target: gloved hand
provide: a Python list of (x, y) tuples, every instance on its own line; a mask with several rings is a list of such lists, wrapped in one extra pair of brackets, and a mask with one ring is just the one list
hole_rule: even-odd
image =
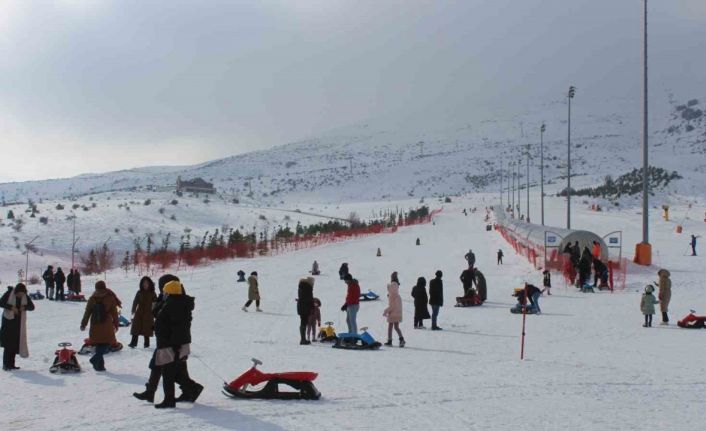
[(347, 307), (347, 304), (345, 304), (341, 307), (341, 311), (346, 311)]

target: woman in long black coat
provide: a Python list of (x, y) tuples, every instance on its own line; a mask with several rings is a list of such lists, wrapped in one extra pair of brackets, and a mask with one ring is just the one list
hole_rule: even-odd
[(298, 287), (297, 313), (300, 317), (300, 345), (307, 345), (311, 343), (306, 338), (306, 330), (310, 313), (313, 306), (313, 288), (315, 279), (311, 277), (300, 279)]
[(24, 284), (20, 283), (14, 288), (9, 287), (7, 291), (0, 299), (0, 307), (2, 310), (2, 325), (0, 329), (0, 346), (4, 348), (3, 357), (3, 370), (9, 371), (20, 368), (15, 365), (15, 357), (18, 353), (23, 359), (29, 356), (27, 344), (26, 321), (26, 311), (34, 311), (34, 305), (31, 299), (27, 294), (27, 290)]
[(431, 317), (428, 310), (428, 297), (426, 289), (426, 279), (423, 277), (419, 277), (416, 284), (412, 290), (412, 296), (414, 299), (415, 312), (414, 319), (414, 328), (424, 328), (423, 324), (423, 320)]

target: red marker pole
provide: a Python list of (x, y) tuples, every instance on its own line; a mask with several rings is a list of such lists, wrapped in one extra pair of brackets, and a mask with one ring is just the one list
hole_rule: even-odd
[(525, 326), (526, 320), (527, 302), (528, 299), (527, 294), (527, 289), (525, 286), (525, 299), (523, 307), (522, 331), (521, 338), (521, 360), (524, 360), (524, 355), (525, 335)]

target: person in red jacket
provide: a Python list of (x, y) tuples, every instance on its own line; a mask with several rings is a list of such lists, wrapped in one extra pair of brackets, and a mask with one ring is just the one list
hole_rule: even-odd
[(351, 274), (345, 274), (344, 280), (347, 285), (347, 293), (345, 303), (341, 308), (341, 311), (346, 311), (347, 315), (346, 321), (348, 328), (348, 333), (353, 334), (357, 334), (357, 313), (359, 309), (360, 291), (360, 287), (357, 280), (352, 277)]

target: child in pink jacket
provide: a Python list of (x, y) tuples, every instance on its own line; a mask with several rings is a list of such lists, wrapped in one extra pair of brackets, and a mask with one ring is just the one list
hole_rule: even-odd
[(391, 277), (391, 282), (387, 285), (388, 295), (388, 307), (384, 310), (383, 315), (387, 318), (388, 326), (388, 339), (385, 345), (388, 346), (392, 346), (392, 330), (394, 328), (399, 337), (400, 347), (404, 347), (405, 341), (399, 326), (400, 322), (402, 322), (402, 300), (399, 291), (399, 283), (396, 272), (394, 272)]

